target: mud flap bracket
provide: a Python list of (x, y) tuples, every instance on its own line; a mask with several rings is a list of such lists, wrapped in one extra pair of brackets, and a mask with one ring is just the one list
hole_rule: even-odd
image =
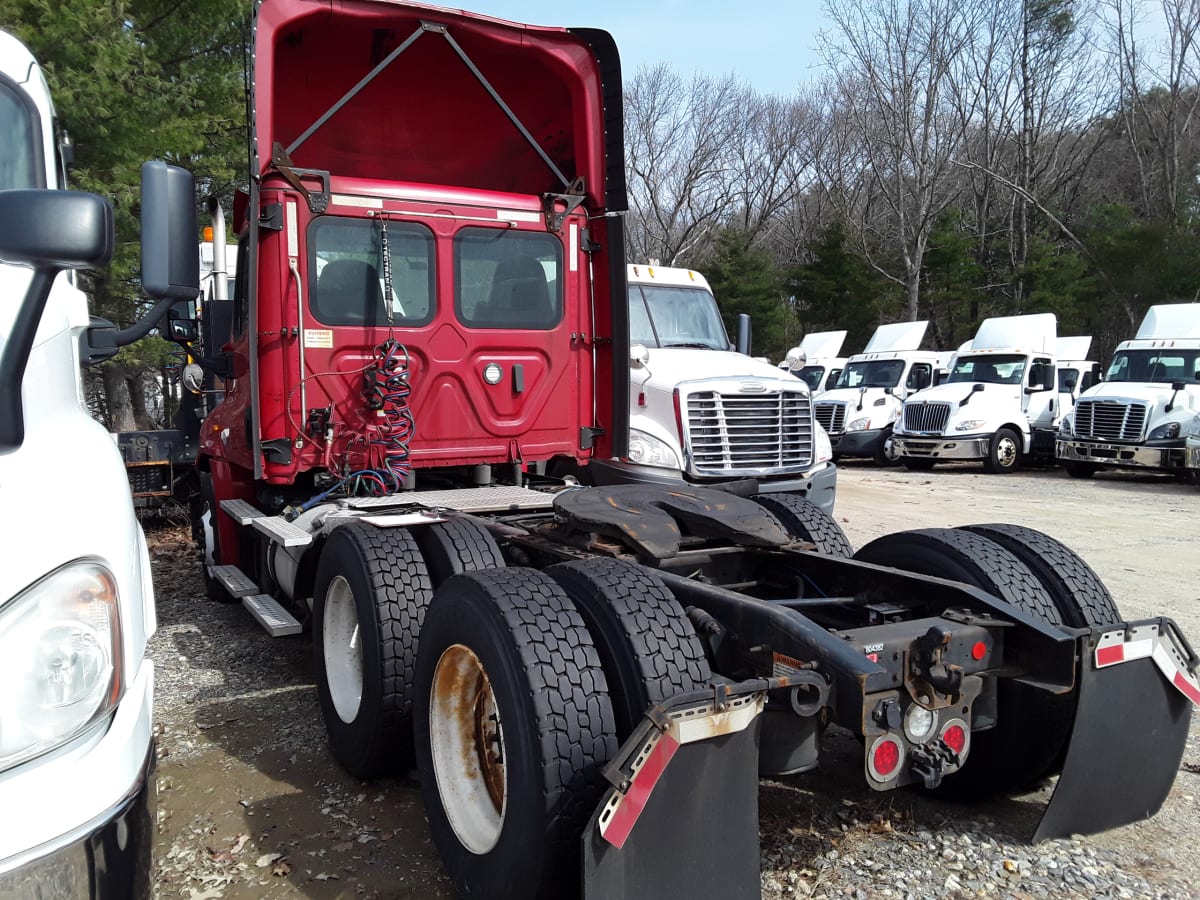
[(767, 688), (775, 687), (774, 679), (729, 686), (723, 703), (714, 699), (714, 693), (683, 695), (661, 704), (656, 721), (646, 717), (622, 747), (606, 775), (615, 786), (607, 792), (583, 834), (583, 898), (720, 896), (745, 898), (761, 895), (758, 831), (758, 744)]
[(1200, 703), (1200, 688), (1187, 662), (1195, 656), (1177, 639), (1178, 630), (1171, 620), (1161, 618), (1116, 626), (1097, 626), (1090, 635), (1081, 638), (1078, 696), (1075, 720), (1063, 768), (1053, 795), (1034, 836), (1034, 841), (1096, 833), (1148, 818), (1160, 809), (1174, 782), (1185, 748), (1193, 703)]

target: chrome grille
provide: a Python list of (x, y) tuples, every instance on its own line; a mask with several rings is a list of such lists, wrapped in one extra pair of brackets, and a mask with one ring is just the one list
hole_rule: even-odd
[(1082, 400), (1076, 405), (1074, 431), (1077, 436), (1102, 440), (1127, 441), (1137, 441), (1143, 438), (1148, 412), (1147, 404), (1118, 401)]
[(844, 429), (846, 413), (846, 404), (842, 402), (819, 402), (814, 405), (816, 421), (830, 434), (840, 434)]
[(687, 395), (685, 421), (686, 443), (690, 451), (689, 473), (698, 476), (758, 475), (803, 471), (811, 465), (813, 457), (814, 422), (810, 397), (803, 387), (799, 390), (772, 391), (755, 395), (722, 392), (718, 390), (699, 390)]
[(904, 431), (922, 433), (943, 433), (950, 415), (950, 404), (942, 402), (907, 402), (903, 406)]

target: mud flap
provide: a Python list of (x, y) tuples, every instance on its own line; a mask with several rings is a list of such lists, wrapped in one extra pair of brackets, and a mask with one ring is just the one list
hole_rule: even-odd
[(765, 692), (747, 693), (724, 705), (706, 704), (683, 706), (671, 700), (666, 715), (655, 724), (646, 719), (623, 746), (605, 775), (622, 786), (610, 789), (582, 835), (584, 900), (691, 897), (754, 898), (761, 897), (758, 816), (758, 746)]
[(1191, 670), (1196, 659), (1171, 620), (1158, 619), (1128, 625), (1099, 627), (1083, 641), (1075, 720), (1063, 769), (1050, 802), (1035, 833), (1033, 842), (1079, 834), (1093, 834), (1151, 817), (1161, 808), (1174, 782), (1185, 749), (1193, 702), (1200, 702), (1200, 691)]

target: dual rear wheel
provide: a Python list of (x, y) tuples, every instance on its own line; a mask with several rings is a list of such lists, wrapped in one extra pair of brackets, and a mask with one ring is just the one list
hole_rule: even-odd
[(314, 647), (321, 705), (334, 755), (350, 772), (365, 778), (416, 764), (433, 838), (461, 894), (495, 897), (556, 897), (575, 892), (579, 880), (579, 838), (606, 785), (600, 772), (651, 704), (707, 684), (711, 676), (700, 642), (679, 603), (654, 576), (633, 564), (603, 559), (561, 564), (542, 571), (508, 567), (487, 530), (469, 519), (456, 519), (410, 532), (351, 521), (333, 530), (321, 555), (314, 596)]

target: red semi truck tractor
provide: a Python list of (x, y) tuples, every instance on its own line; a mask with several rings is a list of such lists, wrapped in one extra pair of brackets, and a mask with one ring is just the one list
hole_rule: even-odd
[(202, 423), (195, 525), (213, 598), (239, 598), (272, 634), (308, 632), (329, 744), (342, 767), (364, 778), (417, 765), (434, 843), (463, 895), (497, 897), (757, 896), (759, 886), (756, 777), (816, 767), (824, 724), (836, 721), (863, 738), (862, 777), (879, 791), (908, 785), (962, 795), (1014, 790), (1062, 772), (1037, 837), (1107, 828), (1149, 815), (1166, 797), (1184, 747), (1196, 659), (1169, 619), (1123, 623), (1106, 589), (1069, 549), (1031, 530), (1001, 524), (892, 534), (853, 553), (836, 523), (797, 496), (665, 485), (588, 485), (591, 461), (626, 457), (629, 402), (621, 75), (616, 46), (603, 31), (523, 26), (462, 12), (395, 2), (264, 0), (254, 18), (249, 190), (234, 210), (239, 254), (230, 331), (200, 363), (224, 382), (224, 397)]

